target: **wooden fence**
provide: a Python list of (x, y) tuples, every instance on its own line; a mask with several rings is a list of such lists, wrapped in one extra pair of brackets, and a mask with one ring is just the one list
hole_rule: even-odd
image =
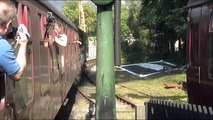
[(157, 99), (151, 99), (150, 101), (145, 103), (146, 114), (146, 118), (147, 120), (158, 119), (164, 119), (162, 120), (171, 119), (200, 119), (205, 120), (203, 119), (213, 120), (213, 111), (212, 107), (200, 106), (202, 105), (189, 104), (177, 103), (163, 100)]

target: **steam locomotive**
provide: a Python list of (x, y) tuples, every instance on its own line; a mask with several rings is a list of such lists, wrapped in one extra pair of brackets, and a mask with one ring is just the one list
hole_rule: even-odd
[[(50, 2), (43, 0), (25, 0), (27, 1), (19, 0), (14, 0), (17, 8), (17, 16), (16, 20), (12, 23), (15, 28), (20, 24), (24, 24), (27, 28), (31, 36), (27, 46), (27, 67), (23, 77), (20, 81), (14, 81), (9, 78), (3, 74), (0, 75), (0, 119), (53, 119), (56, 115), (62, 104), (66, 104), (68, 99), (66, 98), (67, 94), (74, 82), (78, 82), (82, 73), (84, 69), (84, 65), (86, 58), (86, 43), (87, 35), (80, 29), (67, 19), (53, 6), (52, 6)], [(66, 46), (61, 46), (52, 41), (45, 41), (45, 38), (53, 36), (52, 37), (54, 41), (55, 31), (54, 24), (57, 23), (61, 33), (67, 35), (67, 42)], [(10, 43), (14, 46), (16, 55), (18, 50), (19, 45), (15, 45), (14, 41)], [(13, 30), (12, 35), (13, 37)]]
[(188, 32), (187, 41), (188, 46), (187, 49), (187, 81), (188, 97), (189, 103), (204, 105), (209, 106), (213, 106), (213, 52), (213, 1), (211, 0), (189, 0), (187, 7), (188, 13), (188, 27), (187, 34)]

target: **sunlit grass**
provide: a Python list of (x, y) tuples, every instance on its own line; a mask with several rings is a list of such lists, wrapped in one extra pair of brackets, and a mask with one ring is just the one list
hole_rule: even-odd
[[(184, 73), (177, 74), (160, 77), (151, 79), (135, 77), (133, 78), (132, 79), (131, 74), (128, 78), (128, 74), (124, 72), (123, 71), (123, 75), (121, 71), (120, 72), (116, 72), (116, 78), (117, 80), (126, 78), (123, 82), (117, 82), (116, 90), (116, 94), (119, 94), (128, 97), (128, 99), (138, 104), (142, 104), (150, 99), (150, 97), (143, 94), (142, 93), (148, 94), (154, 98), (164, 99), (165, 100), (179, 102), (187, 102), (187, 95), (186, 91), (183, 90), (178, 88), (172, 88), (166, 89), (164, 83), (170, 83), (168, 82), (177, 83), (185, 81), (186, 81), (186, 74)], [(140, 92), (137, 92), (130, 90), (126, 88), (121, 87), (118, 85), (123, 85), (136, 90)]]

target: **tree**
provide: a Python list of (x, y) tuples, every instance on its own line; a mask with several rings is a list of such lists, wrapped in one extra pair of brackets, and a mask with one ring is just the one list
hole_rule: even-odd
[[(175, 41), (180, 40), (178, 41), (182, 40), (185, 44), (186, 38), (186, 22), (187, 10), (186, 12), (185, 7), (186, 5), (188, 0), (181, 0), (183, 1), (177, 0), (143, 0), (142, 5), (143, 6), (140, 12), (140, 16), (141, 26), (143, 26), (149, 29), (149, 38), (153, 45), (152, 54), (154, 59), (162, 59), (171, 61), (175, 62), (179, 62), (178, 58), (179, 59), (184, 60), (185, 55), (184, 49), (186, 48), (181, 48), (181, 49), (177, 54), (174, 50), (174, 45)], [(178, 56), (179, 58), (176, 57)], [(176, 60), (178, 61), (173, 61)]]
[[(96, 14), (97, 13), (96, 10), (95, 5), (90, 1), (85, 1), (83, 5), (85, 18), (85, 22), (87, 30), (87, 34), (90, 36), (94, 36), (96, 33), (96, 25), (97, 21)], [(79, 12), (78, 1), (66, 1), (64, 5), (63, 6), (63, 12), (65, 16), (75, 24), (77, 25), (75, 26), (79, 26)]]
[(72, 1), (66, 1), (64, 5), (63, 4), (63, 9), (62, 10), (65, 16), (75, 24), (78, 26), (79, 24), (78, 25), (79, 20), (78, 22), (79, 17), (78, 19), (79, 15), (78, 3), (79, 2), (75, 1), (70, 2)]
[(139, 19), (138, 21), (139, 16), (141, 1), (128, 1), (127, 4), (129, 4), (129, 10), (128, 25), (129, 27), (132, 32), (133, 36), (137, 39), (139, 39), (140, 33), (140, 24)]
[(121, 4), (121, 36), (122, 40), (123, 40), (128, 37), (131, 32), (129, 27), (128, 24), (128, 16), (129, 18), (128, 10), (128, 6), (126, 4), (122, 3)]
[[(141, 1), (125, 1), (125, 3), (122, 7), (121, 18), (123, 21), (123, 26), (121, 26), (121, 29), (128, 28), (128, 34), (126, 34), (125, 39), (131, 33), (136, 41), (131, 45), (130, 45), (125, 41), (122, 42), (122, 53), (124, 60), (125, 63), (127, 63), (144, 62), (148, 61), (148, 57), (147, 55), (148, 51), (147, 51), (149, 46), (147, 37), (148, 31), (142, 26), (140, 26), (139, 13), (140, 13), (141, 5)], [(127, 27), (124, 27), (125, 26)]]

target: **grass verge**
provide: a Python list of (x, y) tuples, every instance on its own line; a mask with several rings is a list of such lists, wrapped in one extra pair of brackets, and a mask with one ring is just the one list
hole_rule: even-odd
[[(119, 94), (125, 97), (136, 104), (143, 104), (150, 99), (150, 95), (153, 98), (157, 98), (170, 101), (178, 102), (187, 103), (187, 94), (185, 90), (178, 88), (165, 88), (165, 84), (163, 83), (168, 83), (172, 82), (173, 83), (177, 83), (186, 81), (186, 74), (184, 73), (175, 74), (163, 76), (155, 78), (140, 78), (129, 74), (123, 71), (116, 71), (116, 94)], [(122, 87), (120, 85), (128, 87), (138, 91), (138, 92)]]

